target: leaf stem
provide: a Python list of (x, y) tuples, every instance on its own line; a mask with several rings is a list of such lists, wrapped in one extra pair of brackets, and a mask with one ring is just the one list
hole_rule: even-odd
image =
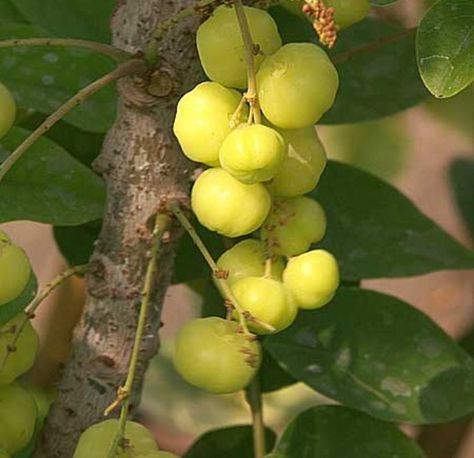
[(121, 404), (121, 409), (118, 430), (108, 454), (108, 458), (115, 458), (117, 450), (121, 443), (124, 437), (130, 401), (130, 394), (132, 390), (137, 368), (140, 349), (145, 328), (149, 305), (150, 305), (154, 278), (156, 273), (157, 265), (157, 260), (163, 235), (168, 228), (170, 221), (169, 216), (163, 213), (158, 213), (156, 217), (153, 231), (152, 244), (150, 252), (150, 257), (146, 271), (142, 296), (135, 337), (126, 380), (124, 386), (119, 388), (117, 398), (105, 411), (105, 415), (107, 415)]
[(246, 399), (249, 405), (251, 411), (253, 432), (254, 454), (254, 458), (264, 458), (266, 451), (265, 428), (263, 414), (263, 407), (261, 391), (258, 376), (256, 376), (246, 390)]
[(251, 35), (249, 25), (243, 5), (242, 0), (234, 0), (235, 10), (241, 32), (242, 39), (244, 44), (245, 56), (247, 66), (248, 86), (246, 96), (247, 101), (250, 105), (251, 113), (254, 122), (261, 123), (261, 115), (258, 97), (255, 62), (255, 53), (257, 49)]
[(107, 56), (120, 63), (131, 58), (132, 54), (108, 44), (87, 40), (64, 38), (26, 38), (24, 39), (13, 39), (0, 41), (0, 48), (4, 48), (22, 46), (48, 46), (71, 47), (77, 47), (92, 50)]
[(111, 72), (107, 74), (78, 91), (75, 95), (45, 119), (41, 125), (30, 134), (0, 165), (0, 182), (20, 157), (44, 134), (60, 120), (70, 111), (89, 97), (105, 86), (127, 75), (142, 73), (146, 68), (144, 61), (137, 59), (131, 59), (119, 65)]
[[(16, 328), (12, 339), (8, 347), (14, 349), (21, 334), (27, 322), (31, 319), (42, 302), (59, 286), (66, 280), (72, 276), (85, 274), (89, 269), (89, 265), (79, 265), (65, 270), (48, 283), (45, 286), (33, 300), (26, 309), (25, 315), (19, 324)], [(2, 371), (10, 355), (14, 350), (12, 351), (7, 351), (0, 364), (0, 372)]]

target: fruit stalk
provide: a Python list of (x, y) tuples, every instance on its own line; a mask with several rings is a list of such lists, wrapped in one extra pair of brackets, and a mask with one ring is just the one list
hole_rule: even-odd
[(254, 452), (254, 458), (264, 458), (266, 452), (265, 433), (265, 429), (263, 415), (263, 408), (262, 399), (259, 381), (257, 375), (246, 390), (246, 399), (249, 405), (251, 411), (252, 417)]
[(144, 61), (137, 59), (131, 59), (119, 65), (111, 72), (107, 74), (78, 91), (75, 95), (44, 120), (37, 129), (34, 130), (0, 165), (0, 181), (28, 149), (43, 135), (65, 116), (70, 111), (105, 86), (125, 76), (129, 75), (142, 73), (146, 69)]
[(260, 124), (261, 122), (261, 113), (258, 98), (256, 74), (254, 58), (255, 52), (258, 52), (256, 46), (253, 42), (244, 8), (241, 0), (234, 0), (235, 9), (241, 32), (242, 37), (244, 44), (248, 78), (248, 87), (246, 95), (246, 98), (251, 108), (251, 116), (254, 122)]
[(170, 221), (169, 216), (163, 213), (158, 213), (156, 217), (152, 237), (152, 243), (150, 251), (150, 258), (147, 266), (142, 294), (142, 297), (135, 336), (132, 353), (130, 359), (129, 367), (125, 385), (119, 388), (117, 398), (105, 411), (106, 416), (117, 406), (121, 404), (120, 418), (117, 432), (108, 454), (108, 458), (115, 458), (117, 449), (124, 437), (125, 430), (129, 408), (130, 398), (137, 370), (140, 349), (145, 328), (149, 305), (150, 305), (154, 279), (157, 269), (157, 260), (160, 247), (163, 236), (169, 225)]

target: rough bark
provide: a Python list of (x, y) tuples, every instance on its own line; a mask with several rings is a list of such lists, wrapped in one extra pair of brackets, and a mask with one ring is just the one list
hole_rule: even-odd
[[(160, 54), (165, 71), (153, 86), (153, 91), (161, 96), (154, 99), (130, 81), (123, 81), (119, 84), (120, 94), (117, 120), (107, 136), (101, 153), (95, 163), (95, 168), (105, 179), (108, 192), (108, 202), (102, 230), (92, 259), (94, 270), (87, 278), (88, 294), (85, 312), (76, 335), (74, 350), (64, 370), (58, 389), (58, 397), (48, 418), (36, 457), (59, 458), (72, 457), (78, 437), (85, 428), (101, 419), (105, 407), (115, 398), (116, 390), (125, 380), (135, 329), (135, 325), (148, 256), (153, 216), (162, 202), (166, 200), (185, 197), (188, 191), (190, 164), (183, 159), (171, 134), (171, 128), (177, 97), (197, 81), (200, 75), (195, 55), (194, 34), (195, 18), (177, 26), (164, 39)], [(121, 0), (112, 20), (113, 40), (115, 45), (129, 51), (143, 50), (157, 22), (193, 2), (189, 0)], [(161, 304), (172, 273), (173, 257), (171, 246), (163, 246), (158, 261), (158, 272), (153, 294), (154, 306), (149, 314), (145, 338), (142, 344), (139, 368), (131, 404), (137, 404), (145, 370), (149, 360), (157, 352)]]

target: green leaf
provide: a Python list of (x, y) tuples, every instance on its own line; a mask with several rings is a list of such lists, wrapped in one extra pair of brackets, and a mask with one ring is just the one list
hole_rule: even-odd
[(23, 22), (27, 22), (17, 9), (11, 0), (0, 0), (0, 23), (11, 22), (16, 22), (18, 23)]
[[(183, 458), (207, 458), (214, 457), (237, 458), (253, 458), (253, 451), (252, 426), (233, 426), (214, 430), (207, 432), (200, 437), (185, 454)], [(267, 427), (265, 431), (267, 448), (271, 450), (275, 442), (275, 433)]]
[(53, 231), (56, 242), (62, 254), (71, 266), (87, 264), (89, 261), (94, 249), (94, 244), (98, 237), (101, 226), (101, 221), (99, 220), (76, 226), (54, 226)]
[(370, 0), (370, 2), (373, 6), (378, 7), (382, 6), (386, 6), (393, 3), (397, 2), (399, 0)]
[(426, 86), (435, 97), (442, 98), (454, 96), (474, 81), (474, 3), (470, 0), (440, 0), (428, 11), (420, 24), (417, 34), (417, 54), (418, 64), (421, 76)]
[(380, 421), (363, 414), (341, 406), (320, 406), (306, 410), (290, 423), (279, 442), (272, 458), (376, 458), (422, 458), (424, 455), (417, 445), (400, 431), (397, 427)]
[(276, 362), (270, 353), (264, 349), (263, 354), (262, 364), (258, 374), (260, 386), (262, 392), (272, 392), (299, 382), (287, 372), (282, 369)]
[(264, 345), (280, 365), (297, 379), (304, 382), (319, 392), (345, 405), (365, 412), (375, 417), (390, 421), (420, 424), (446, 422), (474, 412), (474, 361), (433, 322), (418, 310), (395, 298), (372, 291), (341, 287), (334, 300), (326, 307), (317, 311), (301, 312), (295, 323), (289, 329), (265, 339)]
[[(40, 138), (17, 162), (7, 174), (0, 183), (0, 222), (4, 222), (24, 219), (58, 225), (77, 225), (101, 218), (103, 213), (105, 202), (105, 188), (101, 179), (89, 169), (74, 159), (62, 148), (47, 138)], [(4, 160), (31, 132), (14, 127), (0, 145), (0, 163)]]
[(399, 277), (418, 275), (437, 270), (474, 268), (474, 253), (463, 247), (418, 210), (408, 199), (392, 186), (373, 176), (354, 167), (336, 162), (330, 161), (318, 187), (312, 194), (325, 208), (328, 219), (328, 230), (321, 246), (334, 253), (340, 264), (342, 276), (345, 280), (355, 280), (368, 278)]
[(51, 34), (62, 37), (87, 39), (97, 41), (110, 42), (111, 38), (109, 22), (116, 2), (112, 0), (70, 0), (66, 1), (50, 0), (15, 0), (15, 6), (31, 23), (41, 27), (50, 32)]
[[(0, 73), (2, 77), (2, 81), (12, 92), (18, 104), (26, 108), (33, 108), (41, 113), (50, 114), (74, 95), (82, 88), (112, 70), (115, 66), (107, 57), (84, 49), (55, 47), (20, 47), (0, 49)], [(80, 129), (92, 132), (105, 132), (111, 125), (115, 116), (116, 95), (114, 87), (110, 84), (72, 110), (64, 119)], [(28, 25), (12, 24), (0, 24), (0, 39), (35, 37), (44, 37), (48, 36), (43, 30)]]
[(37, 280), (34, 272), (31, 272), (29, 280), (26, 286), (20, 295), (14, 300), (0, 306), (0, 327), (2, 326), (19, 313), (26, 308), (36, 295), (38, 287)]

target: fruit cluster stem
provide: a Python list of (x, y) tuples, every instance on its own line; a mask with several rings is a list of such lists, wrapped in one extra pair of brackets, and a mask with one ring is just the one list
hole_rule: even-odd
[(146, 68), (144, 61), (137, 59), (131, 59), (119, 65), (111, 72), (107, 74), (78, 91), (75, 95), (44, 120), (39, 127), (32, 132), (0, 165), (0, 182), (7, 173), (28, 149), (43, 135), (74, 108), (105, 86), (125, 76), (144, 72)]
[(246, 399), (249, 405), (251, 411), (252, 417), (254, 452), (254, 458), (264, 458), (266, 451), (265, 428), (263, 414), (263, 407), (261, 391), (258, 376), (256, 376), (246, 391)]
[(243, 5), (242, 0), (234, 0), (235, 10), (239, 24), (244, 45), (248, 79), (248, 87), (246, 95), (246, 98), (250, 106), (251, 117), (255, 123), (261, 124), (261, 114), (258, 96), (255, 62), (255, 53), (259, 51), (254, 43), (250, 32), (250, 28), (248, 22)]
[(108, 458), (115, 458), (119, 447), (124, 437), (130, 402), (129, 396), (132, 391), (138, 364), (139, 354), (144, 332), (148, 310), (150, 304), (154, 278), (157, 270), (157, 260), (161, 241), (165, 232), (168, 228), (171, 220), (169, 216), (163, 213), (158, 213), (156, 217), (152, 237), (152, 245), (150, 251), (150, 257), (146, 271), (139, 314), (135, 336), (127, 377), (124, 386), (119, 388), (116, 401), (109, 406), (105, 412), (106, 415), (116, 408), (115, 407), (121, 404), (121, 409), (118, 430), (108, 454)]

